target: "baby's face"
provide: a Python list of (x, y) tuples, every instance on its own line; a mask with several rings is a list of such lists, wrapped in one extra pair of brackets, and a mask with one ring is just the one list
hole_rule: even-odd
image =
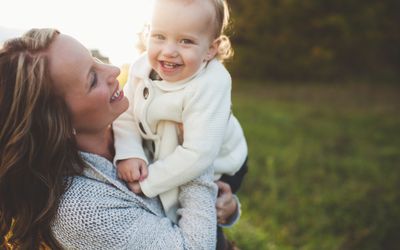
[(179, 0), (157, 0), (155, 4), (148, 43), (148, 55), (150, 63), (153, 68), (160, 76), (163, 79), (170, 82), (176, 82), (187, 78), (196, 73), (203, 62), (210, 60), (215, 56), (217, 49), (217, 42), (213, 38), (213, 25), (214, 15), (212, 4), (204, 0), (185, 1)]

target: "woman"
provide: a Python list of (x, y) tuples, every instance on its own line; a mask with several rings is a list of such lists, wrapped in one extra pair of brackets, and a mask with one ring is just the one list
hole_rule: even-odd
[[(135, 195), (117, 177), (112, 162), (114, 151), (111, 123), (129, 107), (116, 78), (120, 73), (118, 68), (100, 63), (92, 58), (88, 50), (73, 38), (49, 29), (33, 29), (20, 38), (6, 42), (0, 52), (0, 203), (1, 246), (5, 248), (4, 236), (11, 230), (10, 243), (19, 249), (38, 249), (42, 242), (54, 249), (215, 249), (216, 217), (215, 207), (217, 187), (212, 181), (211, 169), (199, 178), (181, 187), (179, 199), (182, 207), (179, 211), (180, 219), (177, 225), (173, 224), (166, 218), (158, 199), (151, 199)], [(218, 209), (218, 222), (225, 222), (237, 208), (228, 187), (223, 189), (223, 206)]]

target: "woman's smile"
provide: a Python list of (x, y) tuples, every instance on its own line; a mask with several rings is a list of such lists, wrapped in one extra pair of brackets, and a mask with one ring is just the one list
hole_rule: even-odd
[(114, 92), (111, 98), (110, 99), (110, 103), (117, 101), (119, 101), (124, 97), (124, 93), (122, 89), (119, 89), (119, 84), (117, 84), (116, 90)]

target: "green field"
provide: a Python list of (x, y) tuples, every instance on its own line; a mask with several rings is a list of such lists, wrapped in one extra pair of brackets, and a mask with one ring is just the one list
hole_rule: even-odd
[(399, 249), (400, 245), (400, 86), (384, 84), (357, 84), (353, 83), (333, 84), (276, 84), (256, 82), (236, 81), (234, 85), (233, 98), (233, 110), (243, 126), (249, 145), (249, 172), (239, 193), (242, 204), (242, 217), (239, 223), (225, 232), (242, 250), (263, 249)]

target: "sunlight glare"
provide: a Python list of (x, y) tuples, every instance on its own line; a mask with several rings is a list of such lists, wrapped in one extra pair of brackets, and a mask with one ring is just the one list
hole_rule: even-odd
[(0, 18), (0, 31), (7, 29), (16, 30), (19, 34), (30, 28), (40, 28), (45, 27), (56, 28), (65, 34), (73, 36), (80, 41), (87, 47), (91, 49), (99, 49), (102, 54), (110, 58), (111, 63), (121, 66), (122, 64), (132, 62), (137, 54), (135, 50), (136, 35), (141, 29), (145, 22), (149, 20), (153, 0), (117, 0), (113, 1), (107, 0), (67, 0), (60, 1), (48, 0), (15, 0), (11, 1), (5, 1), (0, 4), (2, 11)]

